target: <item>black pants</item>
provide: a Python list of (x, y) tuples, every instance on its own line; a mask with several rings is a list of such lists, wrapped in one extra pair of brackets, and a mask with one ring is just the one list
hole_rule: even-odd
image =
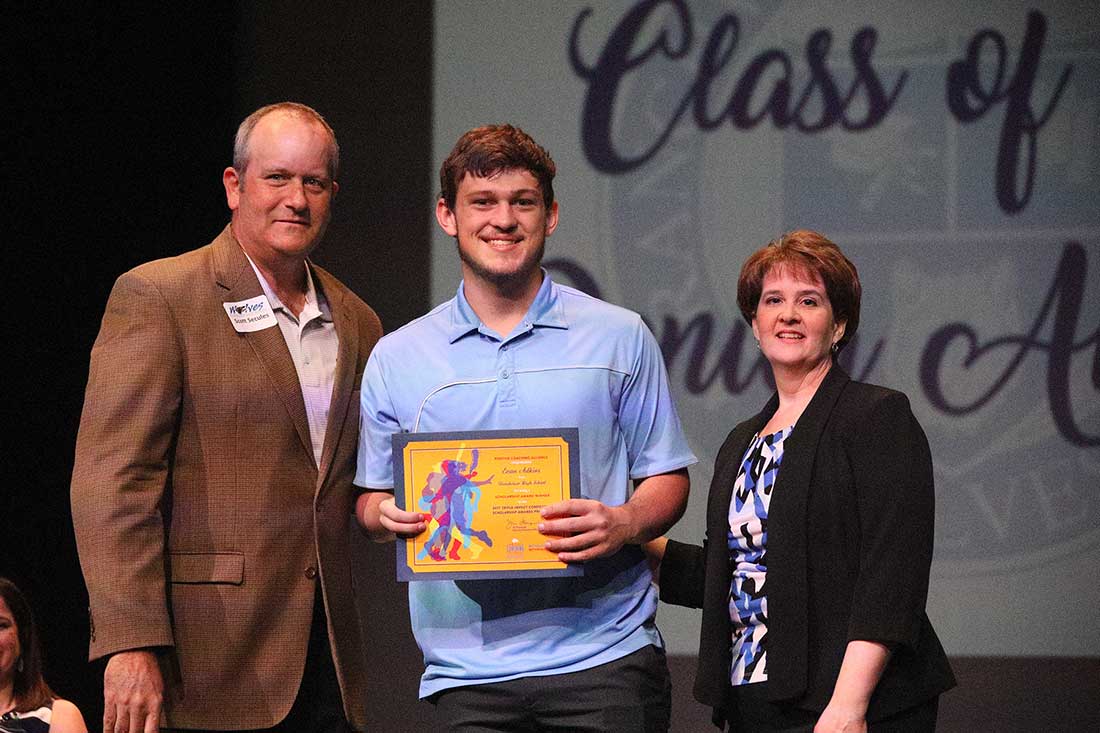
[(454, 733), (480, 733), (494, 731), (513, 733), (541, 733), (551, 731), (605, 733), (665, 733), (669, 727), (671, 703), (671, 685), (664, 652), (651, 645), (619, 659), (584, 671), (556, 675), (527, 677), (496, 683), (465, 686), (442, 691), (429, 699), (437, 706), (437, 716), (444, 730)]
[[(811, 733), (820, 714), (788, 704), (772, 702), (766, 699), (764, 689), (767, 682), (733, 687), (729, 693), (735, 702), (730, 708), (732, 713), (727, 720), (731, 733)], [(938, 708), (938, 696), (924, 703), (868, 724), (868, 733), (931, 733), (935, 731)]]

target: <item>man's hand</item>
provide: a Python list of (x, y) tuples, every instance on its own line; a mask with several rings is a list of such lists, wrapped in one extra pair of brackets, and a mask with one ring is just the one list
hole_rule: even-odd
[(626, 504), (619, 506), (608, 506), (596, 500), (572, 499), (545, 506), (541, 511), (542, 520), (538, 527), (539, 532), (553, 537), (546, 544), (546, 549), (557, 554), (562, 562), (581, 562), (613, 554), (625, 544), (643, 544), (658, 537), (669, 529), (682, 514), (687, 502), (689, 487), (688, 471), (684, 468), (636, 480), (634, 492)]
[(109, 659), (104, 674), (104, 703), (103, 730), (107, 733), (156, 733), (159, 729), (159, 719), (164, 689), (162, 676), (154, 653), (145, 649), (117, 653)]
[(357, 499), (356, 514), (360, 523), (376, 542), (385, 542), (393, 539), (395, 535), (404, 538), (413, 537), (425, 531), (430, 516), (417, 512), (404, 511), (397, 508), (392, 494), (386, 491), (367, 491)]
[(426, 529), (426, 515), (418, 512), (405, 511), (398, 508), (392, 496), (388, 496), (379, 503), (379, 521), (382, 527), (399, 537), (412, 537), (421, 533)]
[(547, 550), (558, 554), (558, 559), (564, 562), (581, 562), (613, 554), (637, 535), (638, 531), (634, 519), (634, 514), (629, 504), (611, 507), (595, 500), (571, 499), (546, 506), (540, 512), (542, 519), (538, 526), (539, 533), (554, 537), (546, 543)]

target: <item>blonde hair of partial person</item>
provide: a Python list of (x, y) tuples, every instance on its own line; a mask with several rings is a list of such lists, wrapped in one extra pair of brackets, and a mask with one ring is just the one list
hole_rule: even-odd
[(5, 607), (0, 609), (0, 633), (4, 633), (6, 624), (10, 620), (14, 637), (17, 641), (18, 654), (13, 657), (8, 665), (0, 665), (0, 715), (28, 713), (45, 706), (52, 707), (51, 733), (86, 733), (87, 729), (80, 712), (74, 703), (58, 698), (45, 681), (42, 670), (43, 662), (37, 629), (31, 608), (23, 593), (14, 583), (6, 578), (0, 577), (0, 599)]

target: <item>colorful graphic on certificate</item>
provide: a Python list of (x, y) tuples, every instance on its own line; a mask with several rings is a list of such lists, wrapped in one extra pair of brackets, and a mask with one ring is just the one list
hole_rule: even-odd
[(433, 433), (400, 433), (393, 436), (395, 501), (399, 508), (422, 513), (428, 527), (421, 535), (397, 542), (397, 580), (478, 579), (582, 575), (582, 566), (563, 563), (544, 547), (547, 537), (538, 532), (539, 513), (543, 506), (579, 496), (578, 431), (574, 428), (547, 430), (488, 431)]

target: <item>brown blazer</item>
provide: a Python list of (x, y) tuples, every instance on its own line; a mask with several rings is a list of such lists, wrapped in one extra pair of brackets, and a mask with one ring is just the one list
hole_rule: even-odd
[(163, 724), (171, 727), (217, 729), (270, 727), (286, 716), (300, 684), (316, 587), (323, 589), (331, 645), (348, 721), (361, 730), (365, 725), (364, 643), (357, 618), (349, 544), (359, 412), (358, 394), (366, 358), (381, 334), (380, 321), (369, 307), (326, 271), (311, 264), (316, 285), (327, 298), (339, 339), (337, 370), (320, 468), (315, 465), (303, 399), (294, 365), (278, 326), (251, 333), (236, 333), (222, 305), (262, 295), (261, 285), (228, 226), (211, 244), (176, 257), (147, 263), (121, 276), (113, 288), (92, 354), (72, 481), (72, 508), (80, 559), (89, 591), (91, 622), (90, 659), (136, 648), (159, 647), (167, 691)]

